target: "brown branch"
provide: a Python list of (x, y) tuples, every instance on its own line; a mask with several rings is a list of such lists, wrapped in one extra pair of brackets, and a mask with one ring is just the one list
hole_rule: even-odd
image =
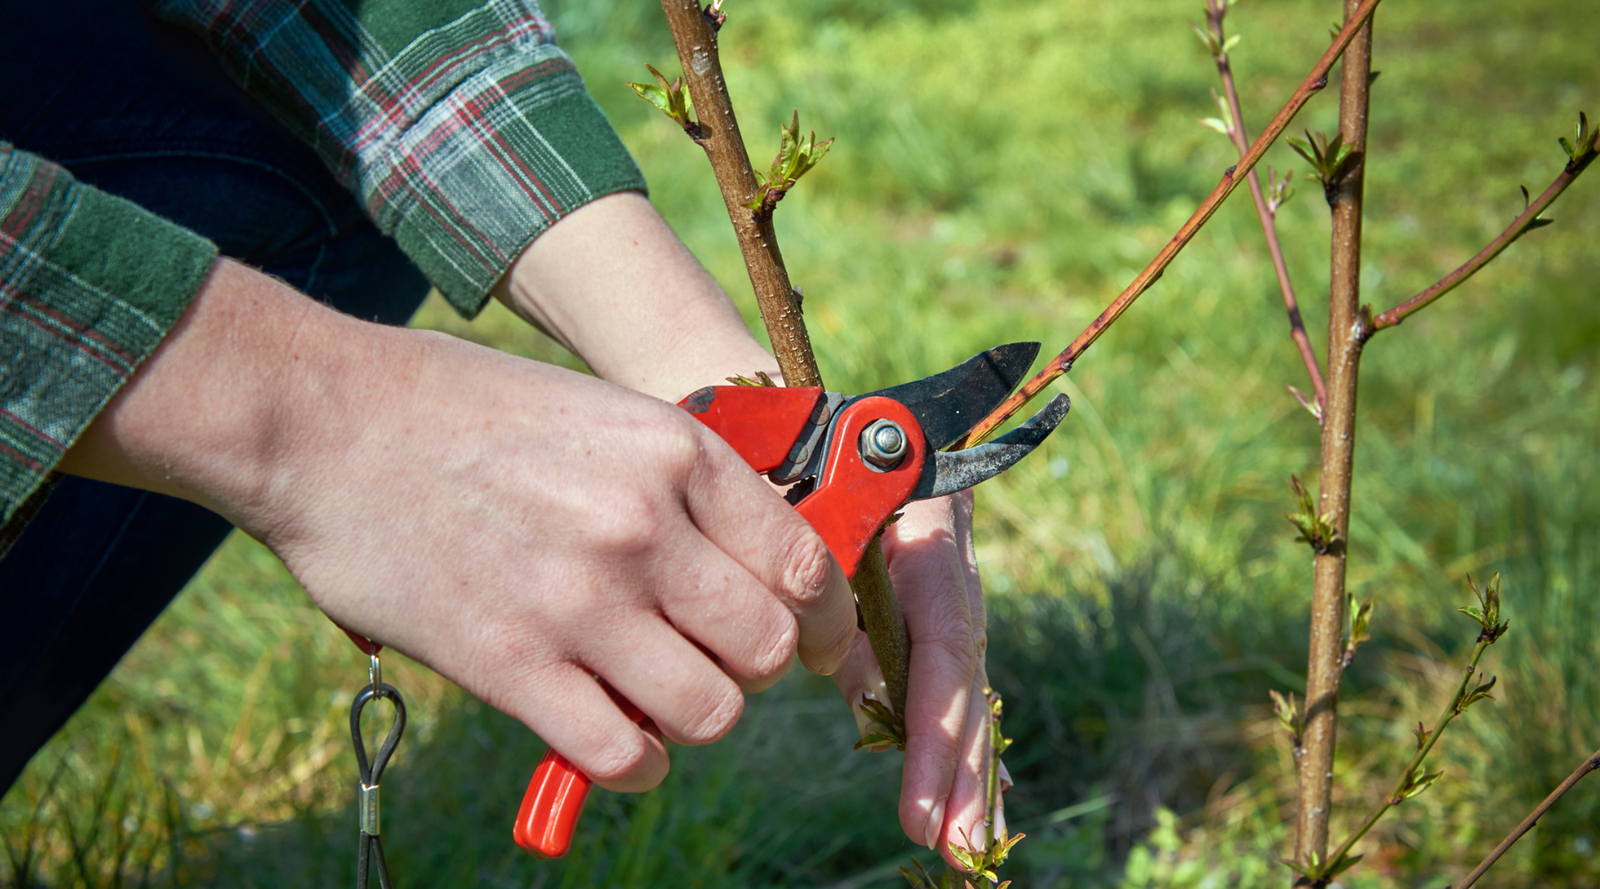
[(1589, 773), (1600, 769), (1600, 750), (1597, 750), (1550, 794), (1471, 872), (1455, 889), (1468, 889), (1514, 845), (1520, 838), (1533, 828), (1541, 817), (1567, 792), (1580, 780)]
[[(716, 33), (724, 17), (719, 11), (704, 12), (696, 0), (661, 0), (699, 121), (694, 140), (704, 148), (713, 168), (742, 252), (774, 354), (788, 386), (823, 386), (801, 311), (799, 298), (791, 284), (778, 245), (770, 213), (761, 219), (746, 206), (757, 192), (758, 184), (742, 139), (720, 65)], [(867, 632), (890, 693), (890, 705), (898, 716), (904, 718), (910, 654), (908, 634), (881, 550), (875, 541), (861, 560), (852, 586), (867, 624)]]
[[(1303, 753), (1299, 765), (1295, 859), (1302, 863), (1325, 857), (1332, 804), (1333, 761), (1337, 730), (1337, 702), (1342, 669), (1342, 639), (1347, 547), (1356, 415), (1359, 362), (1367, 323), (1360, 306), (1361, 223), (1370, 77), (1372, 25), (1368, 22), (1346, 50), (1341, 73), (1339, 132), (1354, 159), (1347, 172), (1324, 186), (1332, 212), (1327, 395), (1321, 434), (1321, 479), (1317, 513), (1330, 517), (1338, 544), (1314, 556)], [(1356, 0), (1344, 0), (1346, 21), (1353, 21), (1357, 12)]]
[(1380, 330), (1398, 325), (1412, 314), (1432, 303), (1468, 279), (1529, 231), (1538, 226), (1539, 217), (1600, 154), (1600, 147), (1592, 143), (1586, 152), (1568, 163), (1547, 189), (1535, 200), (1497, 237), (1465, 263), (1440, 280), (1404, 302), (1374, 317), (1368, 336)]
[[(1291, 328), (1291, 336), (1302, 358), (1313, 388), (1318, 417), (1327, 399), (1322, 371), (1305, 328), (1275, 225), (1275, 208), (1270, 207), (1261, 187), (1257, 171), (1252, 168), (1247, 173), (1249, 187), (1274, 269)], [(1217, 44), (1214, 58), (1231, 115), (1231, 125), (1227, 131), (1242, 159), (1248, 154), (1249, 146), (1239, 98), (1227, 53), (1223, 22), (1228, 7), (1227, 0), (1207, 0), (1207, 24)]]
[(703, 12), (697, 0), (661, 0), (698, 119), (699, 137), (695, 141), (705, 149), (722, 193), (778, 364), (788, 386), (822, 386), (822, 382), (797, 298), (789, 279), (770, 218), (759, 222), (745, 205), (757, 192), (758, 184), (743, 142), (720, 65), (717, 41), (717, 24)]
[(1070, 370), (1073, 364), (1135, 300), (1150, 288), (1238, 185), (1244, 174), (1252, 170), (1306, 102), (1326, 85), (1327, 74), (1361, 28), (1370, 18), (1381, 0), (1362, 0), (1356, 13), (1339, 33), (1330, 47), (1236, 166), (1229, 168), (1220, 182), (1152, 261), (1102, 313), (1038, 374), (998, 407), (953, 448), (969, 447), (984, 438), (1058, 377)]

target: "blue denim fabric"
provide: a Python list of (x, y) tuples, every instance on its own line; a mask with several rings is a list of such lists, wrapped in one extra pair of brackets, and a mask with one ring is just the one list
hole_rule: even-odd
[[(224, 255), (242, 260), (347, 313), (393, 325), (406, 322), (427, 293), (427, 282), (391, 241), (380, 234), (315, 155), (226, 78), (197, 37), (154, 20), (131, 0), (67, 0), (10, 5), (0, 36), (0, 139), (64, 165), (81, 181), (130, 200), (213, 239)], [(0, 793), (11, 786), (29, 759), (69, 718), (232, 529), (224, 519), (189, 502), (68, 476), (0, 565)]]

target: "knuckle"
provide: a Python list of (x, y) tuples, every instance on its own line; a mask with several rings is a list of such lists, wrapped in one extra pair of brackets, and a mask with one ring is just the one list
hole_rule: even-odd
[(787, 598), (793, 607), (805, 610), (821, 605), (827, 592), (832, 560), (832, 556), (823, 540), (808, 528), (800, 527), (782, 557), (779, 579), (779, 592)]
[(798, 626), (791, 616), (785, 614), (777, 632), (765, 635), (771, 642), (763, 650), (759, 650), (753, 660), (751, 678), (758, 680), (776, 680), (787, 672), (796, 654), (798, 643)]
[(650, 755), (650, 749), (638, 732), (632, 732), (624, 739), (617, 739), (595, 754), (586, 767), (588, 774), (598, 782), (615, 782), (628, 778), (646, 766)]
[(702, 426), (682, 410), (664, 408), (644, 424), (643, 432), (648, 439), (652, 455), (661, 467), (678, 477), (686, 476), (703, 460)]
[(938, 659), (957, 665), (969, 673), (975, 666), (981, 653), (982, 637), (975, 637), (965, 628), (951, 627), (914, 640), (915, 645), (924, 646), (932, 650)]
[(652, 547), (660, 539), (667, 523), (667, 517), (657, 504), (638, 496), (617, 497), (596, 515), (590, 531), (599, 547), (618, 555), (634, 554)]
[(730, 687), (719, 694), (698, 714), (681, 728), (679, 742), (688, 745), (700, 745), (712, 743), (725, 735), (737, 722), (742, 713), (743, 695), (735, 688)]

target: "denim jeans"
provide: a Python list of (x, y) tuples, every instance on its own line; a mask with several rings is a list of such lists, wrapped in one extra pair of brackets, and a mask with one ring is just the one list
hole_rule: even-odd
[[(388, 324), (404, 324), (426, 295), (428, 284), (392, 241), (380, 234), (312, 152), (228, 80), (198, 37), (155, 20), (132, 0), (59, 0), (53, 3), (13, 3), (0, 30), (0, 138), (65, 166), (78, 180), (123, 197), (214, 240), (224, 256), (240, 259), (347, 313)], [(232, 530), (224, 519), (187, 501), (68, 476), (0, 564), (0, 793), (9, 788), (33, 754), (63, 725)]]

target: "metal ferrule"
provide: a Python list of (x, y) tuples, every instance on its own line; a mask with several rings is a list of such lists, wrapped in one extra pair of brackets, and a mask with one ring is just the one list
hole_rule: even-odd
[(379, 805), (379, 785), (362, 785), (360, 789), (358, 804), (361, 834), (377, 837), (380, 832)]

